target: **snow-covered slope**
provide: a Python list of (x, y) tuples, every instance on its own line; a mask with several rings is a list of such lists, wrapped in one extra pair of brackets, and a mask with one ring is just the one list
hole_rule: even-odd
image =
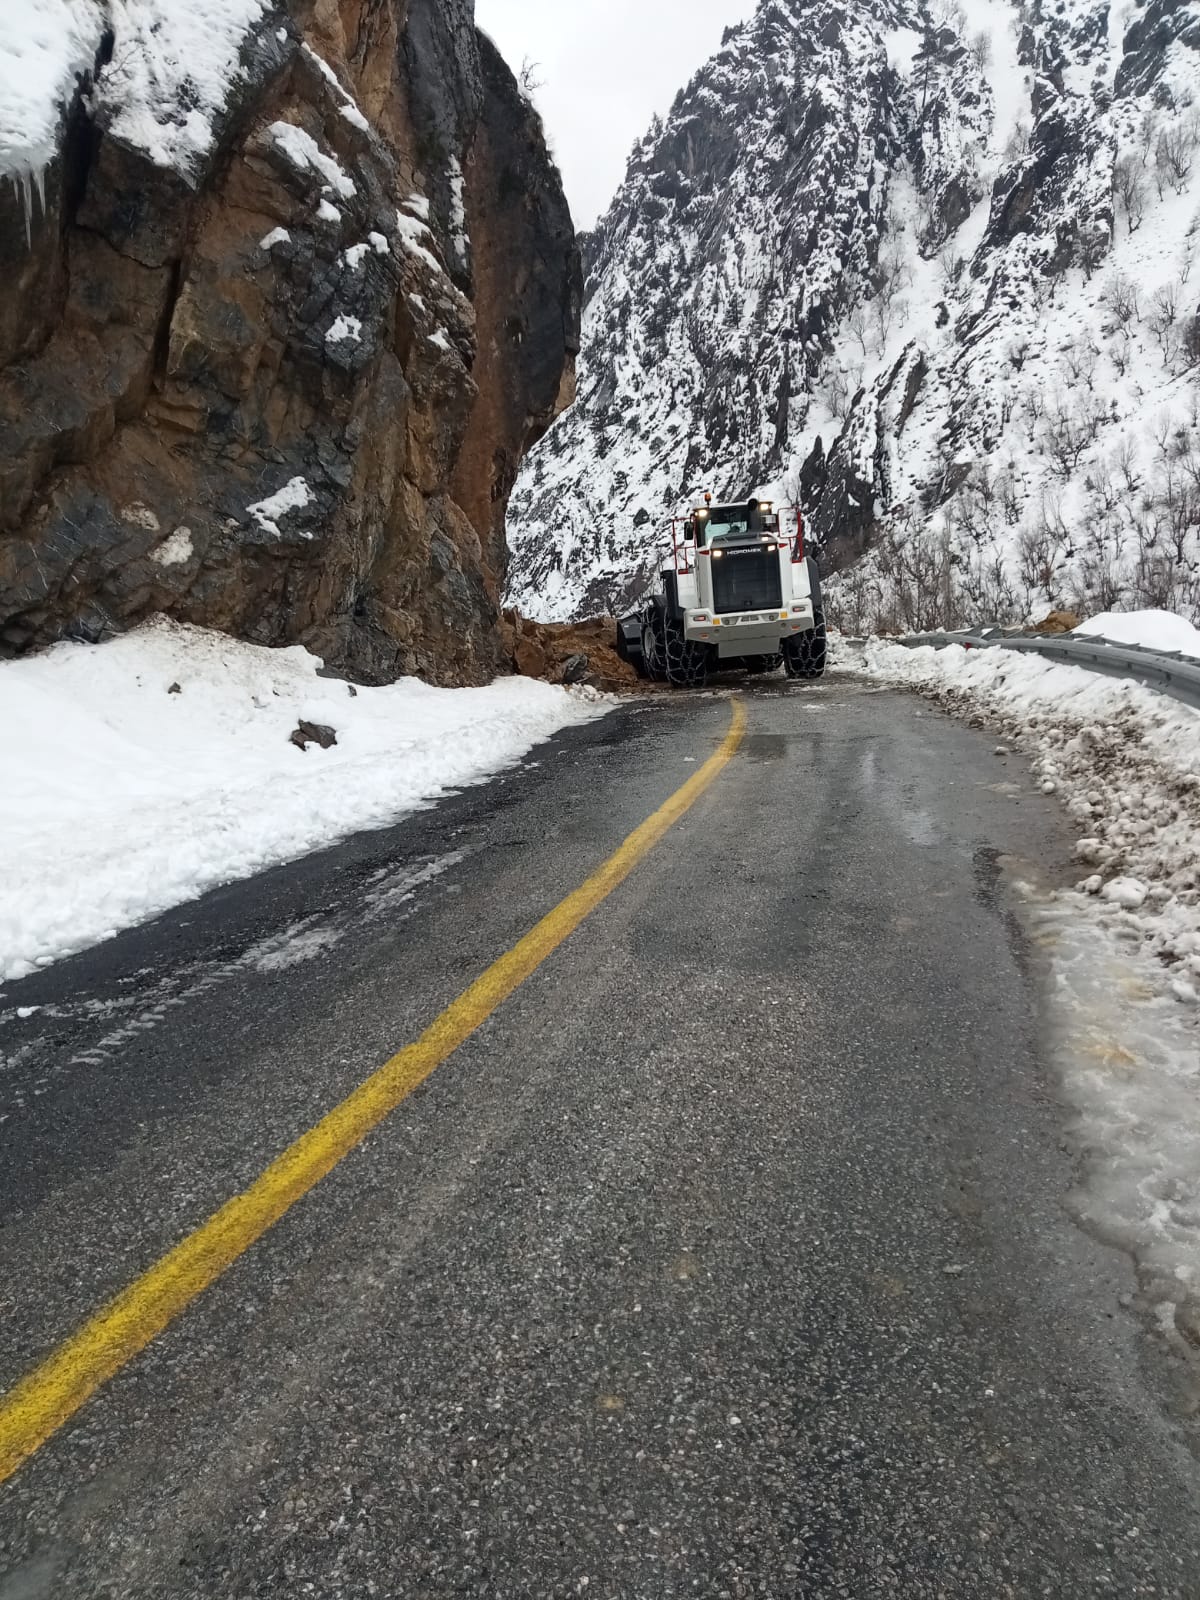
[(803, 500), (831, 571), (831, 603), (843, 624), (857, 629), (1017, 617), (1058, 604), (1094, 611), (1139, 604), (1200, 616), (1200, 273), (1192, 270), (1200, 233), (1200, 4), (1174, 0), (764, 0), (633, 151), (626, 181), (592, 240), (579, 400), (528, 460), (510, 508), (511, 597), (532, 612), (561, 617), (625, 602), (654, 564), (652, 525), (706, 487), (728, 497), (760, 489)]

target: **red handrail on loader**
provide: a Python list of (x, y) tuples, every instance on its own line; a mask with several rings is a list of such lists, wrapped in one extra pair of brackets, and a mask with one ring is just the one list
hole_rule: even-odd
[[(695, 542), (694, 517), (672, 517), (669, 522), (673, 564), (676, 575), (687, 576), (694, 572), (696, 557), (700, 552)], [(789, 507), (779, 507), (777, 515), (780, 519), (779, 536), (783, 536), (782, 519), (784, 512), (795, 511), (796, 531), (792, 546), (792, 560), (798, 563), (805, 559), (805, 536), (803, 512), (801, 506)]]

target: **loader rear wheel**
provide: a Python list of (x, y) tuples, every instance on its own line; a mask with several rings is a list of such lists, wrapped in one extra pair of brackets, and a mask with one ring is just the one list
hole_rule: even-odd
[(790, 637), (784, 643), (784, 662), (788, 678), (796, 680), (816, 680), (825, 676), (827, 661), (827, 632), (824, 611), (819, 607), (814, 612), (815, 624), (813, 629)]
[(665, 638), (666, 680), (674, 687), (701, 688), (707, 683), (709, 664), (709, 648), (705, 643), (686, 639), (682, 622), (677, 618), (664, 616), (662, 620)]
[(618, 620), (616, 627), (616, 650), (619, 658), (634, 668), (640, 678), (646, 678), (648, 674), (644, 657), (641, 619), (635, 616)]
[(780, 654), (774, 654), (748, 657), (744, 658), (744, 667), (747, 672), (754, 675), (776, 672), (783, 663), (784, 657)]

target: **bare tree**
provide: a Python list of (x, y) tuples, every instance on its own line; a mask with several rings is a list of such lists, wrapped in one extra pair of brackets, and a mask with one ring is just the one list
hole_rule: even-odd
[(1013, 130), (1005, 146), (1002, 158), (1005, 165), (1014, 165), (1024, 162), (1031, 150), (1031, 130), (1028, 124), (1020, 122)]
[(1100, 354), (1099, 349), (1089, 336), (1085, 340), (1068, 344), (1063, 350), (1063, 364), (1073, 384), (1077, 386), (1081, 384), (1091, 393), (1094, 389), (1094, 378)]
[(544, 87), (544, 81), (539, 75), (541, 68), (539, 63), (528, 55), (524, 59), (518, 77), (518, 82), (521, 94), (527, 100), (532, 100), (537, 93)]
[(1105, 283), (1101, 291), (1100, 302), (1111, 315), (1117, 327), (1122, 327), (1141, 320), (1139, 290), (1135, 280), (1122, 273), (1114, 273)]
[(1186, 191), (1194, 166), (1197, 147), (1200, 142), (1200, 130), (1195, 117), (1188, 117), (1162, 132), (1155, 145), (1155, 170), (1160, 198), (1166, 185), (1179, 194)]
[(1182, 294), (1181, 284), (1169, 282), (1154, 291), (1151, 297), (1147, 321), (1152, 333), (1162, 352), (1164, 364), (1170, 366), (1177, 356), (1180, 343), (1180, 328), (1179, 323)]
[(1118, 208), (1125, 218), (1129, 235), (1137, 232), (1144, 220), (1147, 200), (1147, 191), (1142, 165), (1133, 156), (1124, 156), (1117, 161), (1114, 168), (1114, 194)]
[(993, 57), (993, 48), (990, 34), (981, 31), (972, 38), (969, 48), (971, 57), (978, 71), (983, 74), (991, 64)]

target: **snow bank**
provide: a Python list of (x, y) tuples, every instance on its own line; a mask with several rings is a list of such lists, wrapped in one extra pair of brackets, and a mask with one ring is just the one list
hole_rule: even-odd
[(1141, 646), (1167, 652), (1178, 652), (1200, 659), (1200, 630), (1187, 620), (1172, 613), (1160, 610), (1143, 610), (1121, 613), (1105, 613), (1087, 620), (1074, 630), (1076, 634), (1104, 638), (1114, 643)]
[[(5, 782), (0, 788), (0, 857), (5, 864), (0, 914), (0, 980), (15, 978), (226, 882), (311, 851), (359, 829), (380, 826), (516, 761), (558, 728), (604, 714), (606, 704), (595, 696), (524, 679), (502, 680), (484, 689), (441, 690), (411, 679), (373, 690), (317, 677), (320, 661), (302, 648), (270, 650), (160, 620), (104, 646), (61, 645), (38, 657), (0, 665), (0, 719), (5, 741)], [(288, 742), (301, 719), (334, 727), (339, 743), (328, 751)]]

